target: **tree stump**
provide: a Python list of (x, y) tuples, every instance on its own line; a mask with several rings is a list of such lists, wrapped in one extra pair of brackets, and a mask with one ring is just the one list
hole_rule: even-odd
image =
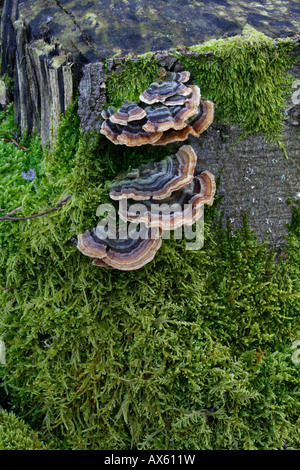
[[(1, 75), (7, 74), (14, 79), (14, 91), (10, 93), (15, 105), (15, 117), (21, 128), (40, 133), (43, 146), (54, 141), (60, 113), (70, 105), (75, 92), (79, 91), (79, 112), (83, 131), (98, 130), (101, 124), (100, 113), (106, 102), (105, 87), (105, 72), (117, 71), (124, 61), (123, 55), (131, 53), (134, 61), (136, 55), (152, 51), (156, 62), (168, 70), (182, 70), (181, 64), (170, 52), (171, 47), (188, 46), (216, 37), (238, 34), (246, 22), (274, 38), (295, 34), (300, 14), (297, 2), (238, 2), (201, 2), (186, 0), (147, 0), (111, 0), (94, 1), (82, 0), (1, 0), (2, 9), (0, 33), (2, 59), (1, 64)], [(252, 135), (234, 145), (237, 135), (237, 126), (223, 126), (221, 122), (213, 124), (201, 142), (191, 136), (189, 140), (198, 154), (198, 164), (201, 169), (209, 169), (217, 176), (223, 170), (220, 189), (224, 196), (223, 207), (234, 226), (240, 224), (242, 211), (247, 213), (251, 225), (261, 240), (268, 234), (270, 243), (279, 245), (284, 241), (282, 234), (286, 233), (285, 225), (291, 219), (291, 208), (286, 202), (289, 197), (292, 201), (300, 198), (299, 177), (299, 105), (294, 105), (290, 100), (287, 104), (288, 119), (284, 129), (283, 140), (290, 159), (286, 159), (276, 144), (266, 143), (261, 135)], [(300, 67), (299, 63), (292, 69), (295, 79), (300, 77)], [(294, 37), (298, 47), (293, 53), (300, 53), (299, 36)], [(182, 52), (189, 55), (189, 49)]]

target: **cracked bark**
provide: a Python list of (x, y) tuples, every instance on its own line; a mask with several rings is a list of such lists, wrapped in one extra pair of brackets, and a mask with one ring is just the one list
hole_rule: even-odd
[(64, 112), (67, 106), (71, 104), (73, 92), (73, 85), (72, 64), (69, 57), (57, 43), (51, 44), (43, 38), (34, 38), (27, 23), (19, 14), (19, 2), (15, 0), (4, 0), (1, 21), (0, 36), (2, 45), (1, 49), (3, 58), (2, 62), (1, 73), (7, 73), (14, 78), (14, 91), (15, 117), (23, 132), (26, 129), (40, 133), (43, 146), (55, 139), (57, 126), (60, 112)]
[(75, 15), (72, 12), (68, 11), (68, 9), (62, 5), (61, 4), (59, 0), (55, 0), (56, 3), (59, 8), (67, 15), (71, 18), (74, 24), (78, 29), (79, 32), (83, 39), (86, 43), (91, 49), (95, 49), (95, 45), (89, 41), (88, 37), (81, 28), (79, 24), (76, 19)]

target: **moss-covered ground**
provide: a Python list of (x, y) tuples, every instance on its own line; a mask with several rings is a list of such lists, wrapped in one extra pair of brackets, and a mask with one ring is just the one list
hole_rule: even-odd
[[(0, 339), (6, 345), (6, 363), (0, 365), (0, 405), (8, 411), (0, 411), (0, 448), (15, 448), (23, 437), (12, 439), (10, 429), (18, 429), (18, 436), (28, 436), (28, 449), (43, 446), (54, 449), (152, 449), (156, 450), (213, 449), (268, 449), (299, 448), (299, 365), (295, 359), (295, 342), (299, 337), (300, 280), (300, 211), (296, 206), (289, 236), (282, 252), (272, 252), (266, 243), (259, 244), (245, 220), (240, 230), (233, 232), (219, 212), (217, 195), (215, 205), (205, 211), (205, 244), (200, 251), (186, 251), (184, 240), (165, 240), (153, 261), (138, 271), (127, 272), (111, 271), (93, 266), (90, 258), (83, 256), (76, 247), (76, 236), (97, 224), (96, 210), (99, 204), (109, 201), (107, 183), (119, 172), (134, 167), (147, 160), (161, 158), (169, 150), (146, 147), (135, 150), (112, 145), (103, 135), (81, 134), (75, 103), (61, 118), (56, 145), (50, 149), (41, 150), (38, 136), (25, 136), (18, 142), (24, 149), (7, 140), (19, 137), (10, 107), (6, 116), (2, 112), (0, 128), (0, 208), (10, 210), (23, 206), (17, 215), (31, 215), (55, 206), (65, 196), (72, 195), (67, 204), (51, 214), (25, 221), (0, 220)], [(34, 181), (24, 180), (21, 173), (35, 167), (37, 176)], [(114, 86), (108, 85), (108, 97)]]
[[(21, 142), (28, 150), (23, 150), (8, 142), (0, 141), (1, 208), (10, 209), (23, 205), (19, 215), (30, 215), (52, 206), (69, 193), (73, 195), (66, 206), (46, 216), (22, 222), (1, 221), (1, 294), (0, 336), (6, 346), (6, 364), (0, 366), (3, 405), (37, 431), (42, 442), (55, 448), (74, 449), (269, 449), (299, 446), (297, 419), (299, 415), (299, 366), (292, 362), (293, 342), (297, 337), (297, 317), (299, 310), (299, 253), (300, 217), (297, 209), (284, 253), (270, 253), (266, 244), (259, 245), (246, 223), (240, 231), (233, 233), (219, 224), (216, 207), (206, 211), (206, 238), (204, 248), (196, 252), (186, 251), (184, 240), (165, 240), (154, 261), (138, 271), (118, 272), (97, 268), (77, 250), (74, 240), (77, 234), (95, 225), (97, 219), (95, 215), (99, 202), (108, 200), (107, 181), (118, 172), (153, 156), (150, 149), (134, 152), (127, 150), (120, 155), (119, 150), (103, 137), (80, 134), (76, 110), (70, 109), (62, 119), (56, 146), (50, 151), (41, 151), (35, 136)], [(24, 181), (19, 175), (33, 166), (37, 169), (37, 180)], [(9, 115), (0, 125), (6, 129), (11, 119)]]

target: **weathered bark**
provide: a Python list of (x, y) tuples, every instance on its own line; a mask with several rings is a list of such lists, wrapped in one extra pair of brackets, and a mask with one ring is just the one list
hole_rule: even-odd
[(105, 76), (104, 69), (104, 64), (100, 61), (95, 63), (86, 65), (83, 70), (83, 76), (79, 86), (80, 97), (78, 103), (78, 113), (81, 119), (81, 126), (84, 131), (99, 130), (102, 122), (101, 112), (106, 103), (105, 83), (104, 76)]
[(15, 62), (15, 55), (16, 41), (15, 32), (13, 26), (14, 21), (16, 21), (18, 17), (18, 0), (9, 0), (11, 1), (4, 0), (2, 6), (1, 18), (0, 27), (1, 51), (1, 75), (7, 73), (12, 76), (13, 74)]
[(42, 146), (48, 141), (52, 141), (55, 136), (60, 112), (63, 112), (72, 101), (73, 89), (72, 65), (67, 54), (63, 52), (59, 44), (50, 44), (43, 39), (33, 39), (28, 25), (19, 14), (17, 0), (5, 0), (1, 18), (2, 64), (2, 74), (6, 73), (14, 78), (14, 99), (16, 120), (23, 131), (28, 128), (29, 132), (35, 131), (41, 134)]

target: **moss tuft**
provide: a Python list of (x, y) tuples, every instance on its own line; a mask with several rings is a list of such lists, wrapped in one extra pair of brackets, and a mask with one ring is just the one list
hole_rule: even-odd
[(146, 57), (142, 57), (138, 60), (133, 60), (129, 57), (122, 67), (122, 71), (117, 73), (113, 72), (109, 77), (108, 75), (106, 83), (107, 91), (107, 99), (110, 105), (119, 107), (125, 99), (132, 100), (138, 100), (139, 96), (149, 85), (157, 75), (159, 67), (156, 61), (151, 58)]
[(244, 129), (244, 135), (248, 133), (264, 133), (267, 138), (274, 141), (280, 140), (283, 125), (285, 100), (291, 93), (292, 78), (287, 72), (294, 62), (290, 54), (294, 46), (290, 38), (279, 40), (275, 46), (274, 40), (246, 25), (241, 35), (209, 41), (200, 45), (187, 48), (196, 53), (196, 56), (187, 57), (178, 52), (176, 53), (185, 69), (191, 72), (195, 84), (200, 86), (203, 98), (210, 99), (216, 104), (216, 120), (239, 125)]
[(0, 450), (41, 450), (45, 449), (44, 444), (40, 441), (38, 433), (34, 432), (23, 420), (18, 418), (13, 412), (8, 412), (0, 408)]

